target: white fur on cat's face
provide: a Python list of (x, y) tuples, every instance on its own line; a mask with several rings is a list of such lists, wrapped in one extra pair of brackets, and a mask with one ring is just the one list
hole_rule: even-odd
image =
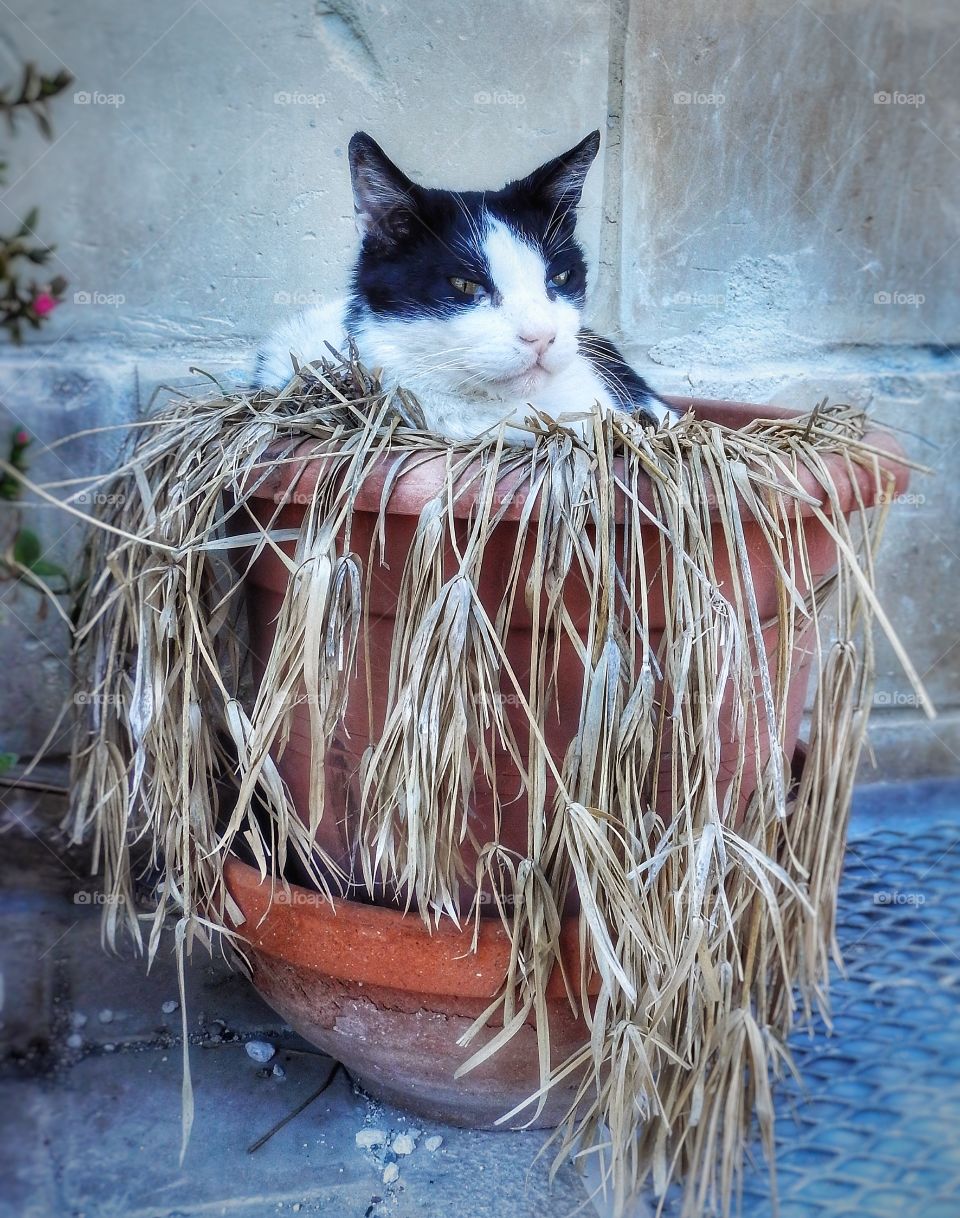
[(578, 357), (577, 336), (581, 321), (578, 308), (560, 296), (549, 298), (546, 281), (547, 269), (542, 254), (495, 217), (488, 217), (482, 236), (482, 252), (489, 270), (495, 293), (452, 315), (405, 320), (366, 314), (358, 328), (357, 343), (368, 364), (389, 369), (404, 369), (403, 384), (416, 395), (455, 395), (497, 401), (521, 400), (549, 389), (551, 381)]

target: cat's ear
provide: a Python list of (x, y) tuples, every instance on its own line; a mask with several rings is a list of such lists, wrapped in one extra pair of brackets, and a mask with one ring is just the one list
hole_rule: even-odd
[(379, 243), (389, 245), (401, 238), (408, 232), (416, 207), (417, 186), (393, 164), (374, 140), (364, 132), (356, 132), (350, 140), (348, 151), (356, 224), (362, 238), (370, 237)]
[(537, 197), (555, 210), (561, 208), (565, 211), (576, 208), (580, 200), (587, 174), (597, 155), (600, 144), (600, 131), (595, 130), (567, 152), (549, 161), (512, 186), (520, 192)]

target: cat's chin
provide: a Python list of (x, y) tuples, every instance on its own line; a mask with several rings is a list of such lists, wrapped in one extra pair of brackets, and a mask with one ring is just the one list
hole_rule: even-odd
[(543, 387), (550, 380), (552, 373), (539, 364), (518, 373), (514, 373), (501, 377), (490, 379), (489, 384), (493, 389), (494, 393), (499, 396), (504, 395), (513, 396), (527, 394)]

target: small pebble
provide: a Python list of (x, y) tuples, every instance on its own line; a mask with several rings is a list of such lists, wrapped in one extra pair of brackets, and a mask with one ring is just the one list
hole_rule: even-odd
[(385, 1184), (391, 1184), (397, 1181), (399, 1177), (399, 1169), (396, 1163), (389, 1163), (385, 1168), (382, 1175), (382, 1179)]
[(391, 1148), (398, 1156), (405, 1156), (413, 1153), (416, 1148), (416, 1137), (414, 1133), (410, 1132), (404, 1132), (395, 1136), (391, 1144)]
[(103, 1046), (103, 1051), (107, 1053), (112, 1053), (115, 1049), (115, 1045), (111, 1043), (105, 1043)]
[(78, 1029), (84, 1027), (87, 1023), (87, 1015), (81, 1012), (74, 1012), (71, 1017), (71, 1022), (73, 1027)]
[(252, 1060), (262, 1063), (268, 1062), (275, 1054), (276, 1050), (272, 1045), (264, 1041), (253, 1040), (246, 1043), (245, 1048), (247, 1054)]
[(425, 1140), (424, 1145), (427, 1150), (433, 1152), (439, 1149), (443, 1142), (442, 1136), (434, 1135)]
[(369, 1149), (386, 1144), (387, 1134), (382, 1130), (373, 1128), (371, 1129), (362, 1129), (356, 1133), (355, 1140), (357, 1146), (364, 1149)]
[(301, 1203), (297, 1202), (298, 1203), (293, 1203), (292, 1207), (291, 1207), (294, 1212), (298, 1212), (302, 1209)]
[(112, 1022), (114, 1017), (112, 1009), (105, 1008), (100, 1011), (98, 1015), (99, 1022), (105, 1024)]
[(275, 1063), (272, 1068), (272, 1076), (278, 1079), (284, 1079), (286, 1076), (286, 1072), (283, 1066), (278, 1063)]
[(66, 1043), (68, 1047), (75, 1050), (81, 1048), (83, 1044), (83, 1038), (80, 1034), (75, 1032), (68, 1036)]
[(179, 1002), (172, 999), (170, 999), (163, 1002), (161, 1007), (162, 1013), (169, 1015), (175, 1012), (179, 1007)]

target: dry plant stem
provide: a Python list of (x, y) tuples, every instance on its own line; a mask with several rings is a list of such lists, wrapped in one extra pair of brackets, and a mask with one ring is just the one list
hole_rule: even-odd
[[(885, 512), (867, 510), (888, 488), (860, 412), (836, 406), (803, 419), (754, 423), (738, 431), (691, 417), (663, 433), (597, 415), (588, 445), (544, 419), (531, 450), (506, 449), (500, 436), (448, 453), (444, 485), (421, 512), (402, 576), (391, 659), (387, 712), (362, 763), (362, 810), (352, 848), (367, 890), (401, 895), (412, 917), (480, 922), (480, 898), (462, 901), (461, 890), (487, 882), (513, 947), (501, 991), (464, 1039), (475, 1048), (466, 1071), (496, 1052), (527, 1021), (535, 1021), (540, 1045), (540, 1089), (510, 1120), (533, 1118), (557, 1081), (577, 1078), (577, 1100), (552, 1138), (558, 1164), (571, 1152), (596, 1155), (617, 1215), (648, 1178), (662, 1199), (673, 1177), (684, 1181), (684, 1214), (729, 1208), (739, 1189), (746, 1140), (755, 1117), (769, 1157), (773, 1149), (772, 1075), (790, 1064), (784, 1046), (794, 1021), (826, 1008), (837, 884), (853, 778), (871, 696), (874, 621), (890, 632), (873, 590), (873, 563)], [(326, 817), (324, 764), (364, 639), (371, 573), (383, 553), (383, 524), (368, 555), (352, 550), (354, 498), (375, 463), (389, 450), (396, 476), (438, 448), (417, 426), (416, 403), (385, 395), (351, 356), (300, 370), (282, 394), (178, 398), (138, 436), (120, 470), (97, 480), (102, 508), (86, 552), (87, 591), (76, 628), (77, 685), (88, 696), (76, 737), (70, 834), (91, 839), (107, 893), (104, 933), (112, 944), (124, 922), (152, 960), (165, 918), (175, 916), (179, 968), (194, 946), (224, 932), (242, 953), (239, 914), (223, 884), (224, 860), (241, 841), (271, 884), (282, 889), (287, 860), (294, 856), (319, 890), (334, 895), (348, 877), (316, 844)], [(248, 506), (267, 446), (284, 461), (304, 436), (315, 438), (325, 457), (297, 533), (258, 525)], [(241, 593), (243, 569), (269, 548), (291, 573), (259, 693), (250, 698)], [(563, 973), (570, 1007), (584, 1018), (589, 1040), (570, 1062), (552, 1061), (546, 983), (561, 961), (562, 908), (572, 878), (579, 894), (580, 973)], [(497, 788), (497, 751), (514, 759), (529, 812), (525, 855), (499, 840), (515, 789), (497, 801), (492, 840), (478, 842), (467, 817), (478, 780)], [(486, 544), (505, 512), (497, 486), (522, 470), (516, 554), (496, 608), (476, 592)], [(811, 651), (816, 684), (807, 762), (795, 789), (780, 746), (799, 646)], [(296, 814), (276, 765), (289, 737), (291, 706), (308, 699), (313, 747), (309, 807)], [(556, 709), (559, 666), (581, 664), (580, 726), (563, 757), (551, 756), (543, 733)], [(765, 562), (779, 574), (775, 614), (762, 621), (744, 535), (759, 523)], [(875, 484), (847, 521), (827, 459), (838, 454)], [(524, 677), (510, 666), (505, 641), (514, 606), (525, 604), (535, 623)], [(805, 538), (810, 520), (825, 529), (835, 551), (836, 575), (816, 588)], [(134, 906), (134, 848), (141, 842), (157, 875), (155, 910), (146, 917)], [(563, 592), (575, 576), (589, 592), (587, 621), (574, 622)], [(660, 761), (672, 756), (670, 815), (654, 807)], [(655, 647), (645, 627), (655, 596), (667, 605), (665, 632)], [(529, 742), (515, 739), (501, 690), (524, 708)], [(748, 801), (747, 769), (768, 737), (772, 745)], [(725, 733), (738, 742), (732, 774), (719, 781)], [(468, 520), (454, 514), (467, 486), (476, 501)], [(719, 546), (735, 558), (721, 588)], [(185, 1071), (184, 1139), (193, 1108)], [(819, 496), (802, 484), (813, 473)]]

